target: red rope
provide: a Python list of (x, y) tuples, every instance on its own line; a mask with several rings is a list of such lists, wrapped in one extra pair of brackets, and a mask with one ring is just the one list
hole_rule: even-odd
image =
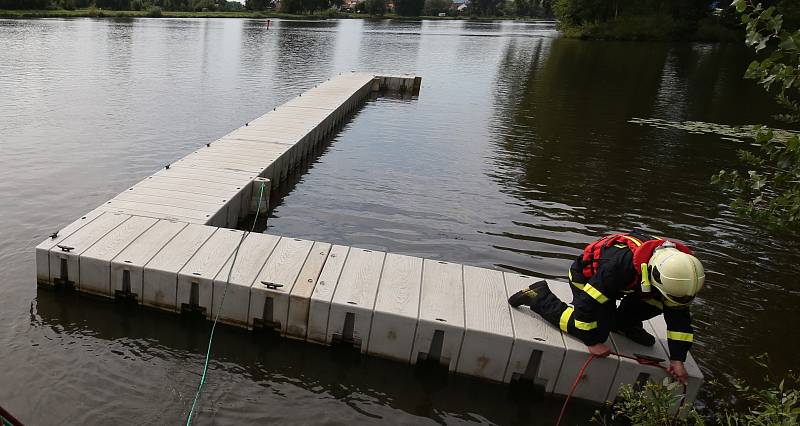
[[(598, 357), (591, 353), (580, 370), (562, 406), (561, 410), (555, 426), (560, 426), (566, 411), (567, 405), (575, 391), (579, 382), (583, 377), (586, 370), (594, 359)], [(611, 351), (609, 355), (615, 355), (619, 357), (635, 360), (639, 364), (658, 367), (668, 373), (669, 373), (668, 368), (661, 365), (658, 361), (654, 360), (621, 354)], [(683, 393), (677, 410), (674, 419), (677, 419), (685, 403), (687, 391), (687, 385), (683, 383)]]
[(561, 422), (566, 411), (567, 405), (575, 390), (579, 382), (582, 378), (585, 371), (591, 363), (596, 356), (591, 353), (583, 365), (583, 366), (579, 372), (565, 400), (560, 413), (557, 421), (556, 426), (560, 426)]

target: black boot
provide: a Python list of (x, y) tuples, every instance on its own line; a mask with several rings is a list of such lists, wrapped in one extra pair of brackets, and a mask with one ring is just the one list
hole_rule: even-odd
[(531, 306), (535, 299), (541, 295), (549, 291), (546, 281), (542, 280), (532, 284), (525, 289), (519, 291), (513, 295), (507, 300), (512, 307), (517, 307), (521, 305), (526, 305)]
[(640, 326), (627, 327), (623, 329), (616, 329), (615, 331), (623, 335), (634, 342), (646, 346), (653, 346), (655, 343), (655, 337), (648, 332), (640, 325)]

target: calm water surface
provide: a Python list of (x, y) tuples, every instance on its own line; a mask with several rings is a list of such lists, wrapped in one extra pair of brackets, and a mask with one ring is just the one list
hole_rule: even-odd
[[(694, 353), (707, 375), (728, 384), (733, 376), (761, 377), (746, 356), (769, 351), (775, 371), (784, 371), (796, 358), (800, 294), (796, 278), (800, 244), (790, 237), (764, 230), (731, 214), (726, 197), (708, 183), (710, 174), (734, 161), (736, 145), (712, 136), (643, 127), (626, 122), (634, 117), (740, 124), (771, 121), (772, 102), (740, 77), (750, 58), (739, 45), (580, 42), (560, 39), (552, 24), (363, 21), (273, 22), (269, 29), (258, 20), (0, 20), (0, 403), (30, 424), (177, 424), (184, 419), (198, 381), (208, 328), (180, 322), (176, 316), (138, 310), (129, 313), (107, 302), (36, 290), (32, 248), (55, 230), (163, 166), (335, 74), (353, 69), (422, 74), (423, 88), (418, 100), (382, 99), (366, 104), (304, 171), (279, 191), (267, 232), (560, 278), (584, 243), (605, 233), (638, 227), (684, 240), (696, 248), (708, 271), (707, 287), (695, 305), (697, 345)], [(559, 408), (558, 400), (539, 400), (533, 395), (509, 395), (506, 388), (457, 378), (445, 381), (419, 378), (407, 367), (379, 360), (358, 360), (332, 355), (328, 349), (289, 341), (262, 341), (244, 331), (224, 329), (218, 336), (198, 422), (220, 424), (275, 423), (551, 423)], [(730, 397), (728, 392), (704, 387), (701, 406)], [(584, 422), (592, 409), (575, 404), (573, 422)]]

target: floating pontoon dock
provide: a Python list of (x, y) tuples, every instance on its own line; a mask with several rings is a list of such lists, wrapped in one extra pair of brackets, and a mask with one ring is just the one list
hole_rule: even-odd
[[(363, 353), (413, 364), (423, 361), (441, 364), (450, 371), (500, 382), (527, 381), (555, 394), (566, 394), (587, 356), (586, 346), (551, 326), (527, 308), (513, 309), (507, 303), (507, 297), (537, 279), (528, 276), (440, 261), (275, 235), (250, 233), (242, 241), (243, 231), (230, 229), (259, 206), (259, 199), (268, 200), (270, 191), (372, 93), (382, 90), (418, 92), (421, 78), (407, 75), (387, 76), (349, 72), (327, 81), (164, 168), (58, 231), (36, 247), (37, 283), (65, 287), (114, 299), (120, 297), (163, 310), (215, 317), (229, 276), (230, 280), (219, 320), (239, 327), (272, 329), (284, 336), (325, 345), (350, 345)], [(614, 356), (593, 362), (574, 396), (597, 402), (614, 399), (621, 384), (663, 379), (664, 370)], [(608, 342), (618, 353), (644, 355), (667, 360), (666, 326), (660, 316), (644, 325), (660, 339), (654, 347), (644, 347), (616, 334)], [(704, 378), (690, 355), (686, 363), (690, 376), (687, 400), (693, 401)], [(572, 300), (568, 283), (550, 281), (550, 288), (564, 300)]]

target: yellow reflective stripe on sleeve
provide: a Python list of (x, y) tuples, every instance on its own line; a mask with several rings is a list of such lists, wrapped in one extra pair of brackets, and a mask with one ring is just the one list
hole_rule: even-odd
[(659, 310), (663, 310), (663, 304), (661, 301), (653, 299), (646, 299), (645, 302), (646, 303), (651, 305), (659, 309)]
[(584, 284), (582, 283), (574, 282), (572, 278), (571, 271), (571, 269), (568, 273), (570, 283), (574, 286), (581, 290), (584, 288)]
[(668, 331), (667, 332), (667, 338), (671, 340), (675, 340), (689, 342), (693, 342), (693, 334), (691, 333)]
[(577, 320), (574, 320), (575, 327), (579, 329), (587, 331), (590, 330), (597, 328), (597, 323), (596, 321), (590, 322), (585, 322)]
[(583, 288), (584, 293), (585, 292), (599, 303), (602, 304), (608, 301), (608, 298), (598, 290), (590, 284), (586, 283)]
[(638, 246), (642, 246), (642, 242), (638, 239), (630, 236), (624, 235), (623, 236), (623, 237), (633, 242)]
[(570, 306), (568, 306), (563, 312), (560, 318), (560, 323), (559, 321), (560, 328), (563, 332), (567, 332), (568, 330), (568, 326), (569, 320), (574, 310), (574, 308)]

